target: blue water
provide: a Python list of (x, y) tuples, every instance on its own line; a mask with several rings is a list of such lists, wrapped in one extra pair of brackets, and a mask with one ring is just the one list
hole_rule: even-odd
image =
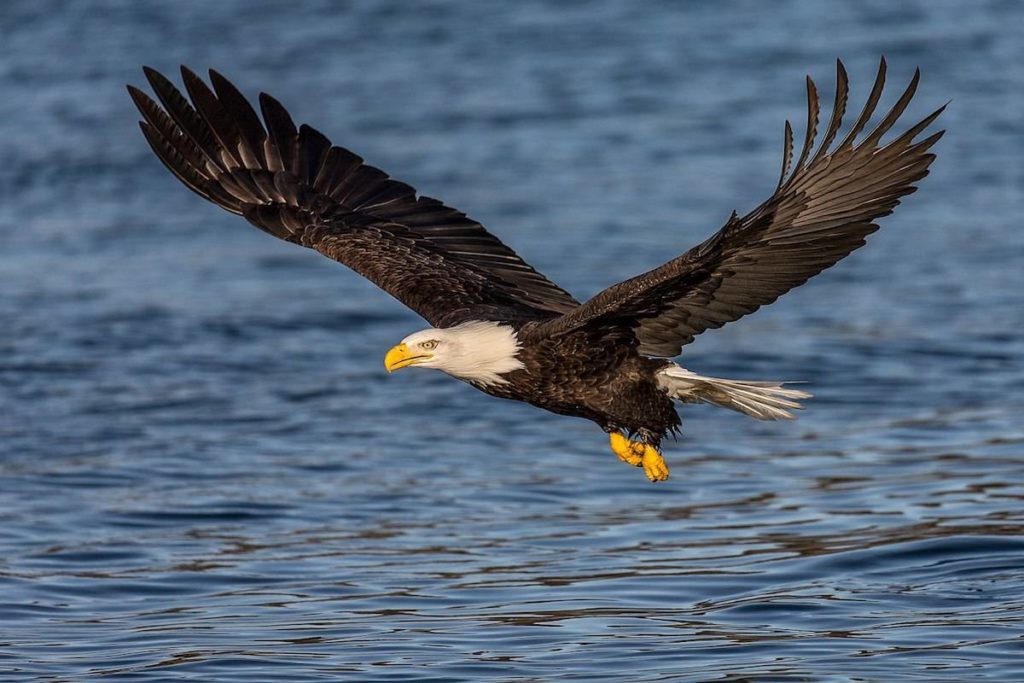
[[(1024, 227), (1024, 5), (1012, 2), (468, 3), (280, 3), (234, 0), (215, 3), (11, 2), (0, 4), (0, 673), (12, 680), (227, 680), (1020, 681), (1024, 675)], [(829, 102), (836, 56), (844, 58), (853, 82), (852, 109), (860, 108), (883, 52), (896, 92), (920, 65), (924, 80), (910, 116), (922, 116), (952, 97), (933, 173), (859, 253), (759, 314), (699, 338), (683, 359), (694, 370), (727, 377), (806, 380), (815, 397), (796, 423), (764, 424), (712, 407), (686, 407), (683, 438), (666, 449), (673, 478), (655, 486), (617, 460), (594, 425), (490, 398), (434, 372), (384, 373), (385, 350), (424, 323), (377, 289), (315, 253), (274, 240), (188, 193), (151, 157), (123, 85), (142, 81), (139, 65), (216, 67), (250, 93), (269, 90), (303, 119), (429, 195), (439, 196), (490, 226), (534, 265), (581, 297), (671, 258), (766, 197), (775, 185), (785, 118), (803, 129), (803, 74), (811, 73)]]

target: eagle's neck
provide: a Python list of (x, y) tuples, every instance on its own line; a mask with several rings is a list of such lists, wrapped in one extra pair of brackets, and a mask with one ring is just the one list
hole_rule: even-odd
[(470, 321), (445, 330), (445, 337), (451, 340), (453, 349), (438, 368), (455, 377), (481, 387), (507, 383), (508, 379), (503, 375), (525, 367), (519, 357), (520, 343), (513, 327), (491, 321)]

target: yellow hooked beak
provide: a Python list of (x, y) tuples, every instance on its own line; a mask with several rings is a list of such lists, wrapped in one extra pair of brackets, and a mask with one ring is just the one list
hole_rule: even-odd
[(418, 362), (432, 358), (432, 354), (413, 354), (409, 349), (406, 344), (402, 343), (390, 349), (387, 353), (384, 359), (384, 364), (386, 369), (389, 373), (407, 366), (417, 364)]

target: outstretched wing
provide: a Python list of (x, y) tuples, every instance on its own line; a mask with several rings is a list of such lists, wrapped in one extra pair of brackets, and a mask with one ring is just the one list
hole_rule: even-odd
[(865, 243), (865, 237), (878, 229), (874, 221), (892, 212), (900, 198), (915, 191), (913, 183), (924, 177), (935, 156), (927, 151), (943, 135), (941, 131), (915, 143), (915, 139), (943, 110), (939, 109), (884, 146), (879, 143), (907, 107), (918, 85), (919, 71), (915, 73), (910, 85), (874, 130), (856, 142), (875, 109), (883, 89), (886, 67), (884, 57), (868, 101), (848, 134), (834, 149), (830, 149), (839, 131), (848, 96), (847, 77), (842, 62), (838, 62), (837, 88), (833, 112), (820, 147), (812, 154), (819, 113), (818, 97), (813, 81), (808, 77), (808, 125), (804, 146), (790, 175), (793, 147), (792, 129), (786, 122), (783, 168), (777, 188), (772, 197), (742, 219), (734, 215), (718, 233), (683, 255), (651, 271), (603, 290), (580, 307), (537, 328), (540, 334), (556, 334), (591, 324), (632, 330), (641, 354), (671, 358), (703, 331), (721, 326), (755, 311), (834, 264)]
[(244, 216), (257, 227), (280, 238), (309, 247), (356, 270), (439, 328), (471, 318), (555, 317), (579, 306), (573, 297), (540, 274), (476, 221), (430, 197), (418, 196), (411, 186), (392, 179), (306, 124), (297, 128), (282, 105), (264, 92), (259, 97), (262, 120), (239, 91), (218, 72), (209, 71), (213, 89), (185, 66), (182, 75), (191, 103), (162, 74), (145, 67), (144, 72), (160, 103), (130, 85), (128, 91), (145, 119), (139, 126), (159, 159), (190, 189), (225, 209)]

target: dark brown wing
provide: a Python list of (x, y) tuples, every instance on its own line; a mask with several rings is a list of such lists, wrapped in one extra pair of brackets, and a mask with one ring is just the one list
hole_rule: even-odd
[(393, 179), (306, 125), (297, 128), (283, 106), (267, 94), (259, 95), (262, 120), (240, 92), (218, 72), (210, 71), (213, 90), (189, 69), (181, 67), (188, 99), (155, 69), (143, 69), (161, 104), (130, 85), (128, 91), (145, 120), (139, 125), (158, 158), (190, 189), (277, 237), (312, 248), (355, 269), (437, 326), (448, 326), (469, 318), (553, 317), (578, 307), (576, 300), (529, 266), (513, 251), (475, 221), (434, 199), (418, 196), (413, 188)]
[(873, 222), (891, 212), (902, 197), (915, 191), (913, 183), (924, 177), (935, 156), (927, 151), (943, 135), (941, 131), (918, 142), (914, 140), (943, 110), (939, 109), (887, 144), (879, 144), (909, 104), (920, 78), (916, 71), (908, 88), (873, 131), (855, 143), (876, 108), (884, 83), (886, 66), (884, 58), (868, 101), (848, 135), (832, 150), (847, 102), (847, 75), (840, 61), (834, 110), (819, 149), (812, 154), (819, 109), (814, 81), (807, 79), (809, 113), (806, 139), (792, 174), (788, 174), (793, 150), (791, 127), (786, 123), (783, 167), (777, 190), (771, 198), (742, 219), (734, 215), (718, 233), (685, 254), (653, 270), (604, 290), (575, 310), (536, 328), (539, 334), (556, 334), (588, 324), (632, 328), (640, 354), (672, 358), (700, 332), (719, 327), (753, 312), (832, 265), (865, 243), (865, 237), (879, 227)]

